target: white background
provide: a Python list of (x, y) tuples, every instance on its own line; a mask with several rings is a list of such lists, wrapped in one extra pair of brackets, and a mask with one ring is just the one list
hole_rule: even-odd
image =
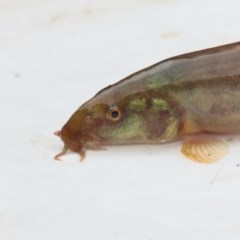
[(0, 110), (1, 114), (0, 129), (0, 240), (22, 239), (27, 240), (49, 239), (53, 240), (70, 239), (139, 240), (240, 239), (240, 151), (238, 138), (229, 139), (230, 151), (223, 161), (212, 165), (203, 165), (192, 162), (183, 157), (180, 152), (181, 142), (170, 144), (151, 146), (147, 145), (112, 147), (107, 151), (97, 152), (89, 151), (84, 162), (80, 164), (78, 155), (73, 153), (65, 156), (61, 162), (53, 160), (54, 155), (62, 149), (63, 143), (51, 133), (58, 131), (77, 108), (102, 88), (142, 68), (168, 57), (187, 52), (237, 41), (240, 37), (239, 25), (240, 19), (239, 11), (240, 5), (238, 0), (219, 1), (161, 0), (123, 0), (119, 1), (95, 0), (0, 0)]

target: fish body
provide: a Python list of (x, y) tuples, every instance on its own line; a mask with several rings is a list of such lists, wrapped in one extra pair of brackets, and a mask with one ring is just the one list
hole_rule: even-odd
[(114, 84), (107, 87), (100, 91), (91, 99), (82, 105), (70, 118), (60, 131), (55, 134), (60, 136), (65, 145), (63, 151), (56, 156), (57, 159), (69, 149), (79, 153), (83, 159), (87, 149), (96, 150), (108, 145), (133, 144), (143, 143), (150, 144), (168, 142), (200, 136), (201, 141), (195, 139), (187, 142), (182, 150), (185, 155), (194, 160), (190, 155), (195, 151), (194, 155), (203, 154), (208, 155), (216, 160), (213, 154), (217, 151), (213, 146), (221, 146), (214, 140), (205, 140), (201, 136), (210, 134), (227, 134), (240, 132), (240, 42), (181, 55), (167, 59), (135, 73)]

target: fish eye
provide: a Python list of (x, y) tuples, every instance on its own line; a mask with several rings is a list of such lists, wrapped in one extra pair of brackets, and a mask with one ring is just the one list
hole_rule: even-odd
[(120, 110), (116, 107), (109, 109), (108, 114), (107, 112), (107, 116), (108, 120), (112, 121), (116, 121), (120, 119), (121, 115), (121, 114)]

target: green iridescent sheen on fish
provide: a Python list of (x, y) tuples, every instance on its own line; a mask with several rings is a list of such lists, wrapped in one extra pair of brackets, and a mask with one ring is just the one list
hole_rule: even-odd
[[(79, 153), (83, 159), (87, 149), (97, 150), (109, 145), (136, 144), (140, 143), (151, 144), (183, 140), (182, 152), (191, 159), (201, 162), (214, 162), (226, 154), (226, 148), (224, 143), (208, 138), (209, 134), (227, 134), (240, 132), (240, 43), (235, 43), (181, 55), (167, 59), (135, 73), (114, 84), (107, 87), (100, 91), (91, 99), (82, 105), (70, 118), (60, 131), (55, 132), (64, 142), (64, 150), (54, 157), (58, 159), (69, 149)], [(213, 146), (221, 146), (222, 154)]]

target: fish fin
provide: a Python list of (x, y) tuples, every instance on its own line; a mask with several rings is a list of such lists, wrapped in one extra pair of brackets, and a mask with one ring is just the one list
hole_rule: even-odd
[(182, 149), (181, 150), (184, 155), (188, 158), (199, 163), (204, 163), (208, 164), (217, 162), (218, 161), (226, 155), (228, 151), (228, 144), (225, 142), (219, 139), (207, 136), (202, 136), (200, 137), (192, 137), (185, 140), (182, 145)]

